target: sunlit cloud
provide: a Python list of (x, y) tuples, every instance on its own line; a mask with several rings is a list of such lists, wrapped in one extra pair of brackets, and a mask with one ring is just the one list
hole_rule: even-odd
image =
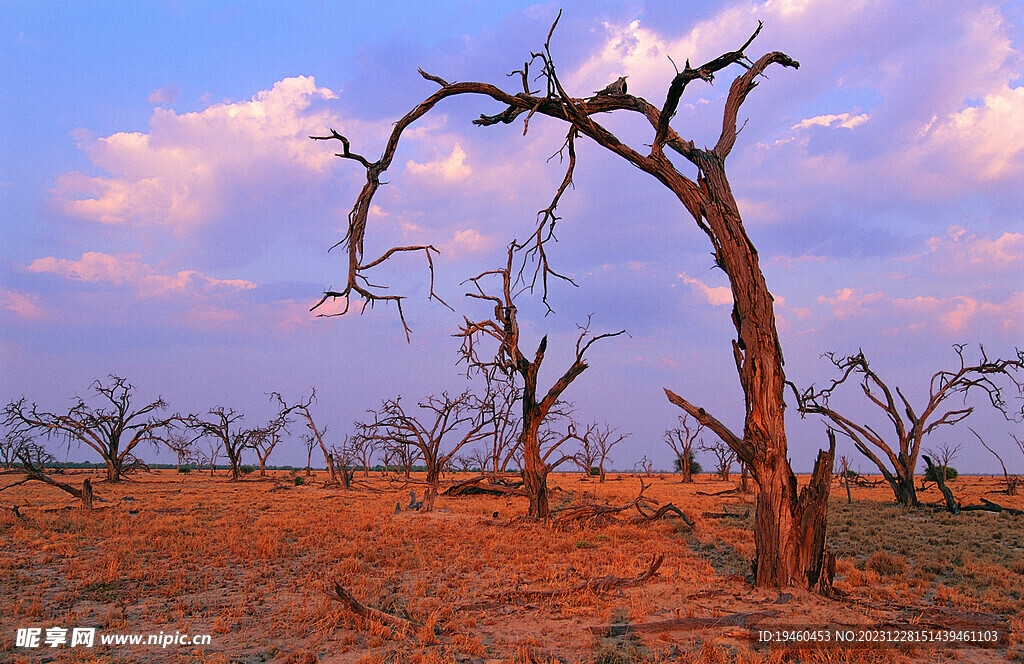
[(821, 115), (805, 119), (792, 126), (791, 129), (798, 130), (816, 126), (825, 127), (831, 127), (835, 126), (848, 129), (852, 129), (868, 121), (870, 117), (866, 114), (851, 115), (850, 113), (843, 113), (839, 114), (833, 114)]
[(171, 274), (159, 274), (152, 267), (141, 262), (138, 255), (112, 255), (95, 252), (87, 252), (77, 261), (47, 257), (34, 260), (26, 267), (30, 273), (53, 273), (68, 279), (94, 283), (130, 284), (140, 297), (154, 297), (170, 292), (212, 293), (217, 292), (255, 289), (256, 284), (247, 280), (237, 279), (222, 280), (206, 276), (194, 270), (184, 270)]
[(11, 289), (0, 289), (0, 301), (4, 309), (12, 312), (20, 318), (32, 321), (46, 320), (50, 314), (41, 306), (39, 297), (30, 293), (25, 293)]
[(407, 162), (406, 167), (409, 172), (416, 175), (423, 175), (435, 177), (445, 181), (457, 181), (466, 179), (471, 174), (471, 169), (465, 164), (466, 154), (460, 145), (456, 144), (448, 156), (439, 160), (422, 164), (411, 160)]
[(693, 287), (694, 292), (698, 293), (705, 301), (714, 306), (720, 306), (732, 304), (733, 300), (731, 289), (725, 286), (719, 287), (713, 287), (709, 286), (700, 280), (690, 277), (685, 273), (680, 273), (678, 276), (684, 283)]
[(94, 177), (77, 171), (58, 177), (52, 192), (59, 209), (75, 217), (108, 225), (169, 226), (180, 236), (216, 218), (240, 191), (247, 191), (250, 198), (258, 200), (289, 181), (322, 180), (336, 159), (324, 146), (309, 140), (309, 135), (343, 123), (341, 119), (314, 102), (336, 98), (331, 90), (317, 87), (312, 77), (303, 76), (281, 80), (270, 89), (259, 92), (248, 101), (216, 104), (198, 112), (180, 114), (161, 108), (153, 110), (149, 133), (125, 132), (83, 141), (80, 145), (92, 162), (108, 174)]
[(961, 269), (969, 266), (972, 271), (988, 272), (1007, 269), (1024, 270), (1024, 233), (1014, 232), (1006, 232), (993, 240), (970, 232), (960, 226), (954, 225), (949, 228), (945, 237), (933, 237), (926, 242), (930, 252), (927, 258), (935, 271), (948, 270), (951, 265)]

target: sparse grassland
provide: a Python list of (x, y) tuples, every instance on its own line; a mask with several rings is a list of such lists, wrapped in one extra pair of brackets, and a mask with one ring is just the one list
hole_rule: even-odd
[[(410, 487), (423, 496), (423, 485), (400, 478), (358, 478), (352, 491), (326, 487), (315, 478), (298, 486), (286, 472), (230, 483), (225, 477), (162, 471), (112, 485), (95, 476), (98, 509), (87, 513), (59, 490), (35, 482), (4, 491), (0, 530), (0, 661), (146, 662), (419, 663), (440, 662), (805, 662), (1001, 661), (1024, 658), (1024, 517), (975, 511), (955, 517), (940, 512), (903, 510), (889, 503), (886, 487), (854, 487), (851, 506), (837, 483), (830, 508), (830, 548), (838, 554), (835, 599), (751, 589), (753, 494), (710, 495), (735, 485), (702, 477), (688, 485), (669, 475), (647, 478), (647, 497), (677, 505), (696, 523), (692, 531), (679, 518), (631, 525), (632, 511), (610, 525), (556, 527), (526, 519), (526, 498), (438, 497), (435, 513), (395, 509), (408, 504)], [(754, 644), (751, 627), (886, 625), (999, 626), (1006, 640), (992, 648), (767, 649)], [(210, 646), (97, 646), (93, 648), (14, 648), (17, 627), (96, 627), (102, 632), (212, 634)], [(553, 509), (586, 499), (623, 505), (637, 497), (638, 477), (612, 474), (606, 484), (567, 473), (554, 476)], [(366, 607), (415, 621), (408, 631), (357, 616), (323, 592), (337, 581)], [(961, 477), (954, 487), (963, 503), (978, 503), (982, 495), (1009, 507), (1024, 508), (1022, 497), (993, 496), (996, 479)], [(603, 577), (632, 578), (644, 572), (658, 552), (666, 556), (657, 576), (636, 586), (597, 590), (589, 581)], [(940, 500), (933, 488), (921, 495), (924, 501)], [(65, 475), (64, 480), (80, 482), (84, 475)], [(10, 512), (15, 503), (24, 519)]]

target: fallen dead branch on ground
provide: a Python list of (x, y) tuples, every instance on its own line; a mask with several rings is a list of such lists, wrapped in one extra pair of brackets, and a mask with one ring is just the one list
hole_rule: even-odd
[(550, 519), (555, 526), (563, 526), (573, 522), (578, 522), (590, 525), (602, 525), (619, 521), (616, 515), (633, 508), (639, 513), (639, 517), (635, 517), (629, 521), (636, 524), (650, 522), (664, 517), (670, 513), (681, 518), (691, 528), (695, 525), (680, 509), (669, 503), (652, 512), (645, 511), (653, 509), (652, 505), (657, 505), (658, 501), (652, 498), (647, 498), (643, 495), (648, 486), (640, 478), (640, 490), (638, 496), (631, 502), (621, 506), (615, 506), (604, 503), (588, 503), (572, 505), (558, 510), (552, 510)]
[(329, 587), (324, 591), (328, 597), (341, 603), (353, 613), (361, 618), (379, 623), (400, 630), (405, 634), (423, 625), (409, 619), (365, 606), (357, 600), (338, 582), (334, 582), (333, 589)]
[(509, 482), (503, 478), (499, 477), (480, 475), (453, 485), (447, 488), (441, 495), (450, 496), (488, 495), (499, 497), (513, 495), (520, 496), (528, 495), (522, 487), (523, 482)]

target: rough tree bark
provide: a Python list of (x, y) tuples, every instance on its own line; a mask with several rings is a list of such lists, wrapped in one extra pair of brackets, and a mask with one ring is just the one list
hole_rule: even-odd
[[(738, 335), (732, 346), (747, 408), (742, 436), (736, 435), (703, 409), (666, 390), (670, 400), (724, 439), (749, 467), (760, 489), (755, 537), (757, 550), (756, 581), (758, 586), (814, 587), (823, 576), (825, 557), (823, 539), (807, 538), (808, 525), (825, 524), (825, 502), (815, 498), (827, 492), (833, 452), (819, 454), (813, 485), (798, 495), (796, 479), (787, 459), (783, 393), (785, 378), (771, 295), (759, 267), (757, 252), (747, 235), (725, 172), (725, 161), (736, 140), (738, 110), (765, 70), (774, 64), (797, 69), (798, 63), (782, 52), (771, 52), (751, 62), (744, 52), (761, 30), (760, 26), (742, 46), (693, 69), (688, 63), (671, 81), (665, 103), (660, 109), (642, 98), (626, 94), (624, 86), (612, 86), (598, 95), (583, 99), (570, 97), (557, 76), (549, 48), (556, 19), (544, 48), (518, 71), (523, 91), (511, 94), (493, 85), (475, 82), (454, 83), (420, 72), (441, 87), (396, 123), (382, 157), (374, 162), (350, 150), (350, 140), (335, 131), (315, 139), (341, 141), (344, 151), (337, 156), (359, 162), (366, 170), (366, 182), (350, 214), (348, 232), (340, 243), (348, 248), (348, 278), (342, 291), (327, 290), (316, 307), (331, 298), (343, 298), (347, 307), (352, 298), (362, 299), (364, 307), (376, 301), (395, 302), (401, 311), (402, 297), (373, 289), (365, 273), (398, 252), (423, 251), (431, 264), (434, 246), (394, 247), (374, 260), (363, 260), (363, 244), (370, 204), (385, 171), (391, 166), (402, 131), (447, 97), (467, 94), (488, 97), (507, 106), (500, 114), (482, 116), (474, 123), (484, 126), (513, 122), (521, 115), (541, 114), (564, 121), (570, 126), (566, 142), (571, 164), (559, 194), (571, 179), (575, 139), (582, 134), (641, 170), (671, 190), (713, 244), (716, 263), (728, 276), (734, 300), (733, 321)], [(714, 148), (701, 149), (679, 136), (670, 124), (687, 84), (699, 80), (711, 83), (717, 73), (735, 64), (746, 69), (732, 84), (725, 105), (722, 132)], [(641, 114), (655, 131), (647, 153), (628, 146), (594, 119), (596, 114), (622, 110)], [(665, 153), (666, 146), (698, 169), (696, 181), (681, 173)], [(539, 60), (546, 91), (543, 97), (529, 90), (533, 75), (529, 66)], [(524, 399), (524, 436), (538, 424), (540, 412), (525, 406), (531, 399)], [(537, 242), (556, 220), (553, 206), (541, 216)], [(536, 457), (527, 460), (531, 482), (536, 481)], [(541, 259), (546, 278), (547, 262)]]

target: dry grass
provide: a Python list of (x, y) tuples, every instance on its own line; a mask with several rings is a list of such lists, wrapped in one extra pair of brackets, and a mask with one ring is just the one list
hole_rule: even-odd
[[(223, 478), (164, 471), (116, 485), (97, 482), (97, 494), (107, 500), (92, 514), (71, 506), (63, 493), (44, 485), (23, 485), (2, 494), (5, 504), (17, 503), (27, 520), (18, 520), (6, 508), (0, 518), (0, 661), (41, 661), (47, 656), (74, 662), (423, 662), (749, 662), (1002, 661), (1023, 651), (1024, 518), (976, 512), (959, 516), (894, 508), (882, 489), (854, 489), (854, 505), (845, 505), (845, 491), (833, 491), (829, 546), (839, 554), (837, 584), (843, 600), (751, 589), (746, 578), (752, 554), (753, 495), (704, 496), (732, 485), (710, 479), (684, 486), (671, 476), (653, 478), (645, 496), (681, 506), (697, 524), (693, 532), (673, 520), (644, 525), (553, 528), (525, 519), (526, 500), (483, 497), (439, 499), (436, 513), (395, 512), (395, 502), (407, 503), (409, 485), (376, 477), (348, 492), (310, 483), (296, 487), (289, 476), (232, 483)], [(704, 618), (744, 612), (771, 614), (764, 625), (875, 624), (941, 612), (1004, 616), (1010, 632), (1007, 642), (992, 650), (771, 650), (754, 648), (749, 629), (732, 627), (631, 632), (612, 637), (594, 636), (587, 627), (652, 623), (677, 618)], [(95, 626), (102, 632), (213, 634), (211, 647), (99, 647), (92, 649), (13, 649), (16, 627)], [(637, 495), (638, 480), (614, 475), (604, 485), (572, 475), (555, 476), (554, 507), (585, 497), (623, 505)], [(352, 615), (322, 592), (335, 579), (370, 608), (412, 618), (421, 625), (407, 634)], [(643, 572), (657, 551), (666, 559), (653, 583), (600, 594), (580, 589), (586, 580), (607, 575), (631, 577)], [(993, 480), (963, 477), (954, 487), (968, 503), (994, 487)], [(1020, 508), (1022, 499), (999, 496), (996, 501)], [(703, 517), (704, 512), (729, 513), (732, 517)]]

